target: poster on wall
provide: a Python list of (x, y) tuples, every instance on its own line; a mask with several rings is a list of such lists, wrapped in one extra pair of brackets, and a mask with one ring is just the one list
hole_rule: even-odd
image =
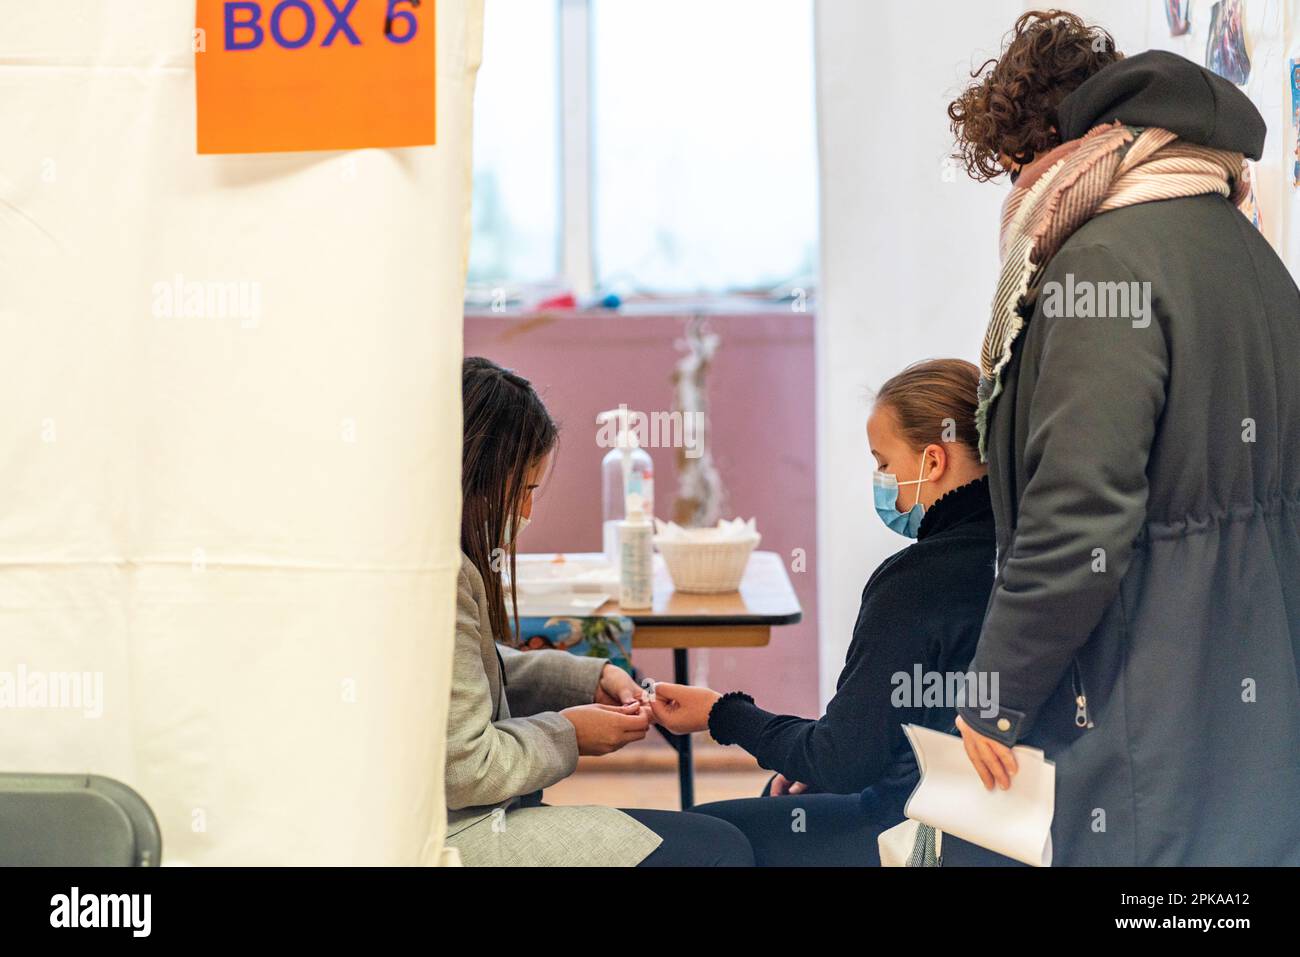
[(1289, 63), (1291, 118), (1291, 133), (1293, 149), (1292, 190), (1300, 189), (1300, 59), (1291, 59)]
[(1256, 178), (1256, 165), (1254, 161), (1247, 160), (1244, 165), (1243, 172), (1247, 187), (1246, 195), (1239, 207), (1242, 212), (1258, 230), (1263, 231), (1262, 216), (1255, 184)]
[(196, 0), (195, 59), (197, 150), (200, 154), (405, 147), (436, 143), (435, 0)]
[(1247, 84), (1250, 76), (1251, 64), (1246, 41), (1244, 26), (1244, 0), (1220, 0), (1212, 6), (1205, 62), (1207, 68), (1239, 86)]
[(1190, 0), (1165, 0), (1166, 16), (1171, 36), (1182, 36), (1188, 33), (1190, 29)]

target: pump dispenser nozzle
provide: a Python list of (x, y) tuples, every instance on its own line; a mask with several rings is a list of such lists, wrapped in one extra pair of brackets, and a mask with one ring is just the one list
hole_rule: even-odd
[(630, 515), (630, 495), (638, 495), (645, 522), (651, 520), (654, 514), (653, 462), (642, 446), (640, 429), (643, 422), (642, 414), (630, 410), (625, 403), (596, 415), (598, 425), (597, 445), (609, 450), (602, 461), (603, 531), (604, 552), (611, 564), (617, 566), (621, 559), (616, 524)]

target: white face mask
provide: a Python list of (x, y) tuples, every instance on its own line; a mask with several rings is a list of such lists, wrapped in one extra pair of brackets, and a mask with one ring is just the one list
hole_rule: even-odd
[(530, 518), (526, 516), (520, 516), (518, 520), (517, 525), (512, 521), (508, 519), (504, 531), (504, 537), (507, 545), (513, 543), (520, 533), (527, 527), (530, 522)]
[[(530, 522), (529, 518), (525, 516), (520, 516), (517, 524), (510, 519), (507, 519), (503, 532), (503, 538), (505, 546), (511, 545), (517, 537), (519, 533), (525, 529)], [(485, 522), (484, 533), (490, 538), (490, 532)]]

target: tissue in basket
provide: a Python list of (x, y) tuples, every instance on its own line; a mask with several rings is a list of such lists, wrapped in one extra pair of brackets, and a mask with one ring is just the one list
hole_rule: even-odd
[(738, 518), (730, 521), (719, 521), (716, 528), (686, 528), (656, 520), (654, 543), (662, 555), (668, 572), (676, 591), (687, 593), (721, 593), (738, 590), (750, 554), (761, 540), (752, 517), (747, 523)]

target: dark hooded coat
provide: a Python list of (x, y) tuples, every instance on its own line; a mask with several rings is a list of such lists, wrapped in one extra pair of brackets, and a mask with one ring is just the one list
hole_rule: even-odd
[[(1225, 197), (1204, 195), (1132, 206), (1100, 214), (1075, 231), (1046, 267), (1042, 283), (1150, 283), (1150, 320), (1045, 316), (1041, 293), (1004, 373), (1004, 390), (990, 409), (987, 456), (998, 535), (998, 573), (972, 668), (998, 673), (1001, 709), (993, 718), (963, 708), (968, 723), (999, 741), (1037, 746), (1056, 762), (1055, 865), (1300, 865), (1300, 295), (1287, 269), (1257, 229)], [(1064, 100), (1057, 115), (1063, 139), (1073, 139), (1104, 121), (1170, 129), (1186, 141), (1261, 156), (1266, 126), (1248, 99), (1231, 84), (1173, 53), (1149, 52), (1106, 67)]]

